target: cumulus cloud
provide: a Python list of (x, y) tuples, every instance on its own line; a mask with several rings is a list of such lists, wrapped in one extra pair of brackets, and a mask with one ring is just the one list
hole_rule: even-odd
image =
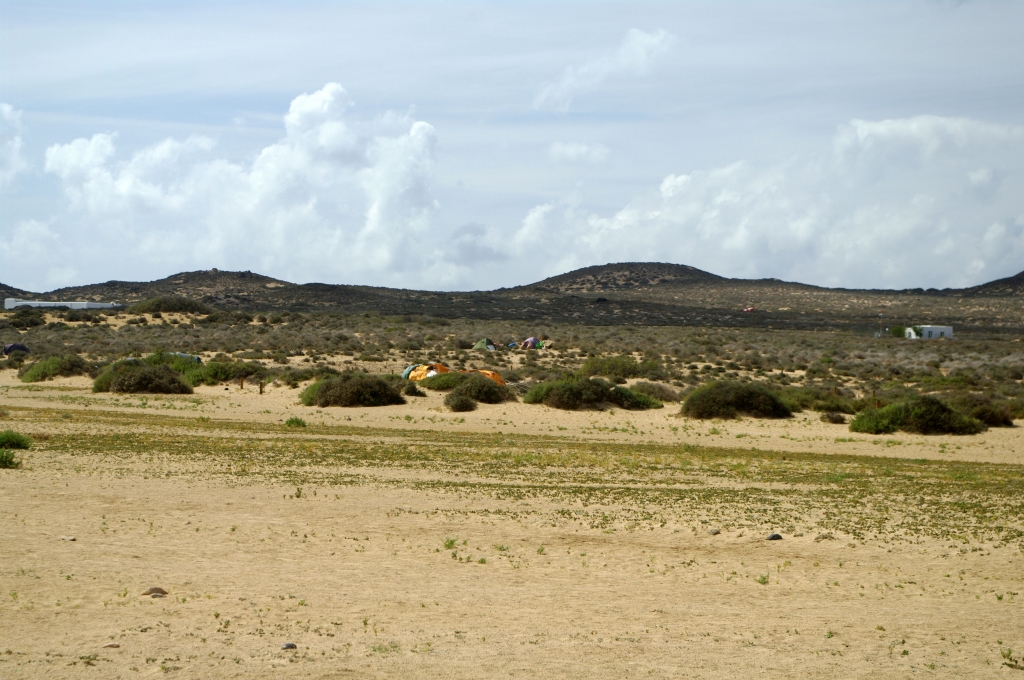
[[(284, 137), (259, 151), (251, 162), (242, 163), (214, 157), (215, 141), (205, 136), (163, 140), (123, 158), (118, 151), (116, 133), (100, 133), (46, 149), (44, 170), (60, 180), (68, 200), (66, 213), (56, 216), (46, 226), (72, 248), (76, 261), (94, 261), (93, 280), (107, 279), (102, 251), (111, 247), (130, 258), (120, 268), (131, 268), (130, 262), (144, 263), (133, 274), (147, 279), (152, 271), (216, 267), (269, 271), (293, 280), (364, 280), (370, 276), (400, 280), (406, 257), (417, 252), (419, 237), (426, 239), (437, 204), (431, 193), (436, 139), (431, 125), (415, 121), (402, 132), (389, 135), (357, 130), (345, 116), (351, 100), (342, 86), (331, 82), (318, 91), (295, 97), (283, 119)], [(49, 267), (53, 261), (29, 246), (37, 239), (26, 238), (7, 244), (0, 261)], [(24, 228), (42, 233), (38, 223)]]
[(588, 163), (600, 163), (607, 159), (609, 151), (607, 147), (601, 144), (553, 142), (549, 149), (549, 158), (554, 162), (577, 163), (581, 162)]
[(856, 120), (839, 127), (832, 141), (832, 149), (767, 168), (745, 163), (666, 176), (658, 188), (611, 215), (590, 214), (571, 200), (557, 206), (549, 202), (532, 209), (512, 240), (511, 250), (545, 253), (573, 253), (579, 265), (632, 260), (657, 260), (693, 264), (720, 274), (747, 277), (778, 277), (827, 285), (870, 287), (963, 286), (1024, 270), (1024, 128), (958, 118), (920, 117), (872, 122)]
[(10, 184), (16, 175), (28, 169), (28, 165), (22, 153), (23, 145), (21, 134), (23, 128), (21, 120), (21, 111), (15, 109), (7, 103), (0, 103), (0, 157), (0, 186)]
[(534, 108), (566, 112), (578, 93), (596, 88), (610, 78), (631, 75), (644, 75), (653, 62), (667, 52), (675, 40), (674, 36), (662, 30), (649, 33), (634, 28), (629, 30), (617, 49), (586, 63), (567, 67), (558, 80), (544, 84), (535, 97), (533, 104)]

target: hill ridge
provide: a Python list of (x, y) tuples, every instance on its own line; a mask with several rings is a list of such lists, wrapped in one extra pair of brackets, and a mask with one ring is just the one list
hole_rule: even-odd
[(98, 300), (132, 303), (159, 296), (176, 295), (200, 301), (217, 309), (250, 312), (270, 311), (325, 312), (398, 316), (416, 315), (439, 318), (521, 319), (537, 323), (571, 323), (587, 325), (682, 325), (784, 327), (825, 329), (854, 328), (877, 331), (888, 318), (895, 324), (938, 323), (999, 331), (1024, 330), (1024, 273), (964, 289), (865, 290), (828, 288), (774, 279), (737, 279), (722, 277), (690, 266), (669, 263), (627, 262), (586, 267), (522, 286), (486, 291), (426, 291), (356, 285), (315, 283), (298, 284), (247, 271), (236, 272), (215, 270), (183, 272), (151, 282), (116, 281), (57, 289), (46, 293), (32, 293), (0, 284), (0, 291), (6, 296), (46, 300)]

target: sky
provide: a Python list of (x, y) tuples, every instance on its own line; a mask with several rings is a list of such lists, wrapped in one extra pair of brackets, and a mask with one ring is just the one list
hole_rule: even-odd
[(36, 292), (115, 279), (147, 281), (194, 269), (248, 270), (290, 281), (359, 284), (438, 290), (476, 290), (521, 285), (585, 266), (628, 261), (673, 262), (731, 277), (772, 278), (848, 288), (965, 287), (1024, 271), (1024, 3), (1007, 0), (968, 2), (414, 2), (61, 2), (0, 0), (0, 282)]

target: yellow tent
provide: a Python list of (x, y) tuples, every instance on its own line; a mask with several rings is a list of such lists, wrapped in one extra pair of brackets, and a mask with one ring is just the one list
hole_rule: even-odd
[(451, 372), (444, 364), (437, 363), (427, 364), (418, 366), (409, 374), (408, 379), (414, 381), (419, 381), (437, 374)]

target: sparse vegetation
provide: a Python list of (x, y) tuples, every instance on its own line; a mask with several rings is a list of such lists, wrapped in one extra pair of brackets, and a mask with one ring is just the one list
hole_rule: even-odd
[(287, 419), (284, 424), (288, 427), (304, 428), (308, 426), (306, 422), (303, 418), (293, 416)]
[(214, 313), (214, 309), (196, 300), (178, 296), (161, 296), (131, 305), (124, 311), (131, 314), (143, 314), (148, 313), (152, 314), (167, 313), (208, 314)]

